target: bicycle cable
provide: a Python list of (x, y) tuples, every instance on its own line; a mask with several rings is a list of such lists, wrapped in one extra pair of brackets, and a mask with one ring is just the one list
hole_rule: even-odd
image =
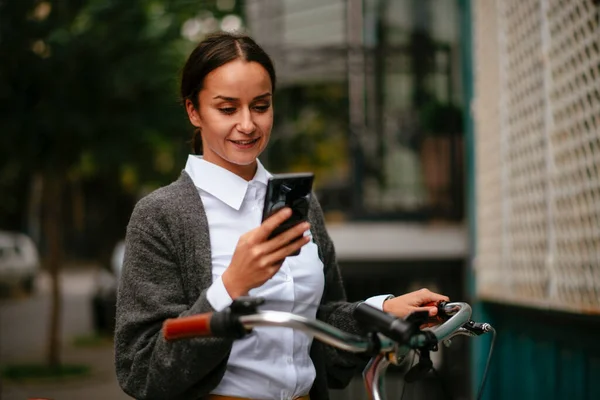
[[(417, 354), (417, 351), (412, 349), (413, 355), (409, 365), (408, 370), (410, 370), (414, 364), (415, 359)], [(405, 391), (406, 385), (409, 383), (403, 380), (402, 391), (401, 390), (400, 400), (403, 400), (403, 398)]]
[[(445, 381), (437, 369), (432, 365), (430, 369), (434, 376), (436, 378), (440, 385), (440, 389), (444, 398), (447, 400), (453, 400), (454, 397), (452, 395), (450, 391), (447, 386)], [(422, 353), (418, 350), (414, 350), (416, 354), (418, 354), (420, 358)]]
[(442, 392), (444, 397), (449, 400), (453, 400), (454, 398), (449, 390), (445, 381), (441, 375), (434, 366), (433, 368), (432, 366), (432, 371), (435, 376), (440, 384), (440, 388)]
[(497, 334), (495, 329), (491, 326), (489, 326), (489, 330), (492, 334), (492, 338), (489, 351), (488, 356), (486, 363), (482, 380), (477, 398), (477, 400), (481, 400), (483, 393), (485, 383), (488, 376), (489, 369), (492, 356), (494, 348), (496, 337)]

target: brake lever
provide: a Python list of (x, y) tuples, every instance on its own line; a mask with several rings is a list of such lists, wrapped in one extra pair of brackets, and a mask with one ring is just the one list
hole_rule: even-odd
[(405, 375), (404, 378), (405, 382), (412, 383), (422, 379), (433, 369), (433, 363), (430, 356), (429, 350), (421, 350), (418, 363), (411, 367)]
[(481, 335), (491, 331), (492, 329), (491, 325), (487, 323), (480, 323), (469, 320), (469, 321), (465, 323), (462, 327), (470, 332), (471, 332), (476, 335)]
[(422, 307), (436, 307), (437, 311), (436, 315), (428, 318), (425, 322), (440, 323), (444, 322), (450, 319), (451, 316), (446, 313), (445, 308), (448, 302), (444, 301), (434, 302), (430, 302), (422, 305)]
[(233, 301), (229, 307), (231, 311), (235, 314), (240, 315), (248, 315), (257, 313), (258, 309), (258, 306), (265, 304), (265, 299), (261, 297), (242, 296), (233, 300)]
[(408, 315), (404, 320), (414, 325), (419, 326), (425, 323), (429, 320), (429, 313), (426, 311), (415, 311)]
[[(480, 323), (469, 320), (460, 328), (464, 330), (462, 334), (467, 334), (467, 332), (477, 336), (490, 332), (492, 328), (490, 324), (486, 323)], [(447, 302), (443, 301), (438, 302), (433, 302), (427, 303), (422, 306), (427, 307), (431, 307), (435, 306), (438, 310), (437, 314), (429, 319), (430, 322), (437, 322), (441, 323), (447, 321), (451, 316), (446, 312), (446, 308)]]

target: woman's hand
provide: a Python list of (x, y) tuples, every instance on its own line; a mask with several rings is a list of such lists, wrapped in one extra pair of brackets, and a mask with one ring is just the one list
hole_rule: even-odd
[(416, 291), (412, 292), (384, 301), (383, 306), (383, 311), (390, 313), (398, 317), (403, 318), (416, 311), (428, 311), (430, 316), (435, 316), (437, 313), (437, 306), (424, 306), (425, 304), (434, 302), (436, 304), (441, 301), (449, 301), (448, 296), (441, 295), (424, 288)]
[(291, 209), (286, 207), (266, 219), (259, 227), (248, 232), (240, 237), (229, 266), (222, 275), (223, 284), (232, 299), (242, 296), (247, 295), (249, 290), (260, 286), (276, 274), (286, 257), (290, 255), (310, 241), (310, 237), (302, 235), (311, 226), (306, 222), (301, 223), (269, 240), (269, 236), (274, 230), (278, 226), (290, 217), (292, 213)]

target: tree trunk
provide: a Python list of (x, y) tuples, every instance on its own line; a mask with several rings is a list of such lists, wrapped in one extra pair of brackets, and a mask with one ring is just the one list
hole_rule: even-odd
[(61, 364), (60, 355), (60, 333), (61, 311), (62, 307), (61, 300), (61, 294), (59, 282), (60, 274), (60, 270), (63, 260), (63, 250), (62, 207), (64, 179), (60, 174), (48, 173), (45, 178), (45, 206), (44, 229), (46, 240), (46, 265), (51, 278), (51, 306), (49, 334), (47, 346), (47, 361), (50, 367), (57, 367)]
[(84, 231), (85, 227), (85, 198), (81, 180), (80, 178), (76, 178), (70, 181), (72, 192), (71, 191), (72, 199), (72, 212), (73, 226), (78, 237), (82, 235)]
[(41, 248), (41, 231), (42, 221), (41, 221), (43, 198), (42, 200), (43, 192), (43, 177), (41, 173), (37, 172), (33, 176), (30, 183), (30, 190), (28, 202), (27, 217), (26, 221), (27, 225), (27, 231), (38, 248)]

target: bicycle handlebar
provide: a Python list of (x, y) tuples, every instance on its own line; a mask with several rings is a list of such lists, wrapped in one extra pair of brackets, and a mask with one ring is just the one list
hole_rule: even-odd
[(416, 325), (379, 310), (365, 303), (361, 303), (355, 308), (353, 315), (356, 320), (366, 329), (380, 332), (387, 337), (401, 344), (409, 342), (411, 337), (415, 332)]
[[(372, 399), (381, 400), (385, 398), (382, 390), (385, 371), (389, 363), (397, 363), (403, 352), (413, 349), (418, 349), (427, 362), (423, 364), (428, 368), (432, 367), (428, 351), (437, 349), (437, 344), (459, 334), (475, 336), (491, 331), (495, 334), (494, 329), (487, 323), (476, 323), (471, 320), (471, 306), (465, 302), (439, 303), (436, 321), (440, 323), (433, 327), (421, 329), (422, 324), (427, 322), (428, 315), (427, 311), (411, 314), (405, 319), (401, 319), (372, 307), (364, 303), (359, 304), (354, 311), (354, 317), (368, 334), (363, 336), (345, 332), (319, 320), (311, 319), (290, 313), (277, 311), (257, 311), (257, 306), (264, 300), (257, 298), (241, 298), (235, 300), (229, 308), (220, 312), (212, 312), (190, 316), (168, 319), (163, 324), (162, 333), (166, 341), (197, 337), (243, 338), (253, 327), (268, 326), (287, 327), (300, 330), (331, 346), (350, 352), (371, 354), (372, 358), (363, 372), (363, 379)], [(480, 399), (487, 375), (494, 339), (493, 339), (478, 397)], [(408, 381), (409, 370), (405, 378)]]
[[(168, 319), (163, 324), (163, 336), (167, 341), (196, 337), (218, 337), (241, 338), (254, 327), (267, 326), (287, 327), (303, 331), (323, 342), (346, 351), (357, 353), (369, 352), (373, 346), (373, 338), (345, 332), (321, 321), (307, 318), (286, 312), (274, 311), (259, 311), (246, 315), (237, 315), (228, 309), (220, 312), (213, 312), (178, 318)], [(395, 343), (413, 348), (423, 347), (433, 342), (439, 342), (449, 338), (469, 321), (471, 316), (471, 308), (467, 303), (453, 302), (439, 307), (441, 313), (445, 313), (449, 318), (437, 326), (420, 330), (418, 325), (393, 316), (363, 303), (356, 308), (354, 315), (357, 320), (366, 330), (380, 333), (391, 341), (380, 338), (380, 351), (391, 351)]]
[(235, 316), (223, 311), (206, 313), (187, 317), (168, 319), (163, 323), (163, 336), (168, 341), (196, 337), (239, 337), (230, 330), (232, 326), (229, 320), (234, 317), (246, 332), (255, 327), (266, 326), (288, 327), (299, 330), (312, 335), (320, 341), (349, 352), (360, 353), (368, 350), (368, 342), (361, 336), (343, 331), (321, 321), (307, 318), (286, 312), (274, 311), (259, 311), (255, 314)]

